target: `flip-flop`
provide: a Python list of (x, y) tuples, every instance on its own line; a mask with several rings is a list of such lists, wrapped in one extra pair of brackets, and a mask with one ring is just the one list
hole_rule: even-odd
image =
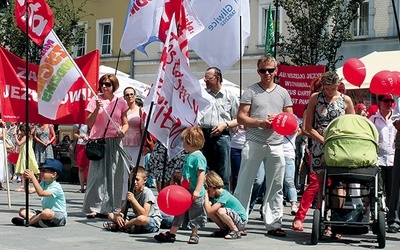
[(268, 231), (268, 235), (279, 237), (286, 237), (286, 232), (284, 231), (280, 228), (275, 228), (277, 229), (273, 229)]
[(304, 229), (300, 220), (295, 220), (297, 221), (293, 221), (292, 226), (293, 230), (298, 231), (303, 231)]

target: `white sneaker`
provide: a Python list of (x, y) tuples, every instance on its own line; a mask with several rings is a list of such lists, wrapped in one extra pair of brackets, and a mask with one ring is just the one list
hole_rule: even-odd
[(291, 215), (296, 215), (296, 214), (298, 210), (298, 206), (296, 205), (292, 205), (291, 208)]

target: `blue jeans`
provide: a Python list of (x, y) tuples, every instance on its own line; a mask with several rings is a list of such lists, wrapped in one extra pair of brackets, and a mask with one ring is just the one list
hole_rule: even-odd
[(214, 170), (222, 179), (224, 183), (224, 189), (229, 190), (230, 176), (231, 172), (230, 159), (230, 135), (220, 135), (222, 136), (206, 137), (205, 143), (202, 151), (207, 160), (208, 171)]
[(285, 158), (285, 167), (284, 184), (286, 197), (288, 197), (289, 201), (292, 202), (297, 202), (297, 193), (296, 188), (294, 182), (295, 170), (295, 166), (294, 159), (286, 157)]
[(231, 148), (231, 188), (231, 192), (233, 193), (235, 189), (237, 184), (237, 180), (239, 172), (241, 161), (241, 149), (233, 148)]

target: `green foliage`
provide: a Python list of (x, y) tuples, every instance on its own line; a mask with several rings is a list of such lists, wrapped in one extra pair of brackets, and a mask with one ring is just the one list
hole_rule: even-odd
[(327, 70), (334, 70), (337, 62), (343, 59), (343, 55), (337, 55), (337, 51), (341, 46), (343, 42), (352, 39), (349, 29), (353, 20), (357, 19), (357, 10), (363, 0), (279, 0), (280, 4), (286, 12), (289, 18), (287, 22), (289, 37), (283, 37), (283, 49), (291, 58), (293, 63), (297, 65), (316, 65), (326, 61), (327, 66)]
[[(78, 25), (79, 20), (83, 20), (83, 18), (89, 16), (84, 9), (84, 7), (87, 1), (83, 1), (81, 5), (75, 6), (74, 0), (66, 0), (62, 1), (56, 0), (46, 0), (53, 12), (54, 18), (54, 24), (53, 29), (69, 53), (72, 54), (73, 47), (77, 44), (80, 37), (87, 32), (83, 27)], [(13, 53), (21, 58), (25, 58), (26, 54), (26, 35), (17, 27), (14, 15), (15, 1), (10, 1), (10, 5), (8, 7), (1, 9), (0, 22), (0, 38), (1, 36), (0, 45), (7, 48)], [(40, 60), (41, 47), (38, 46), (29, 39), (29, 61), (38, 64)]]

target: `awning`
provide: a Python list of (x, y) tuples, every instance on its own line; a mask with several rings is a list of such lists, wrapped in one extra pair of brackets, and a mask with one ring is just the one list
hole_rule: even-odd
[(337, 72), (340, 78), (342, 78), (347, 90), (362, 89), (368, 89), (370, 85), (371, 80), (375, 74), (383, 70), (396, 71), (400, 71), (400, 50), (398, 51), (384, 51), (378, 52), (376, 51), (358, 59), (363, 62), (366, 68), (366, 77), (363, 84), (359, 87), (353, 85), (348, 82), (344, 79), (343, 72), (343, 67), (337, 68)]

